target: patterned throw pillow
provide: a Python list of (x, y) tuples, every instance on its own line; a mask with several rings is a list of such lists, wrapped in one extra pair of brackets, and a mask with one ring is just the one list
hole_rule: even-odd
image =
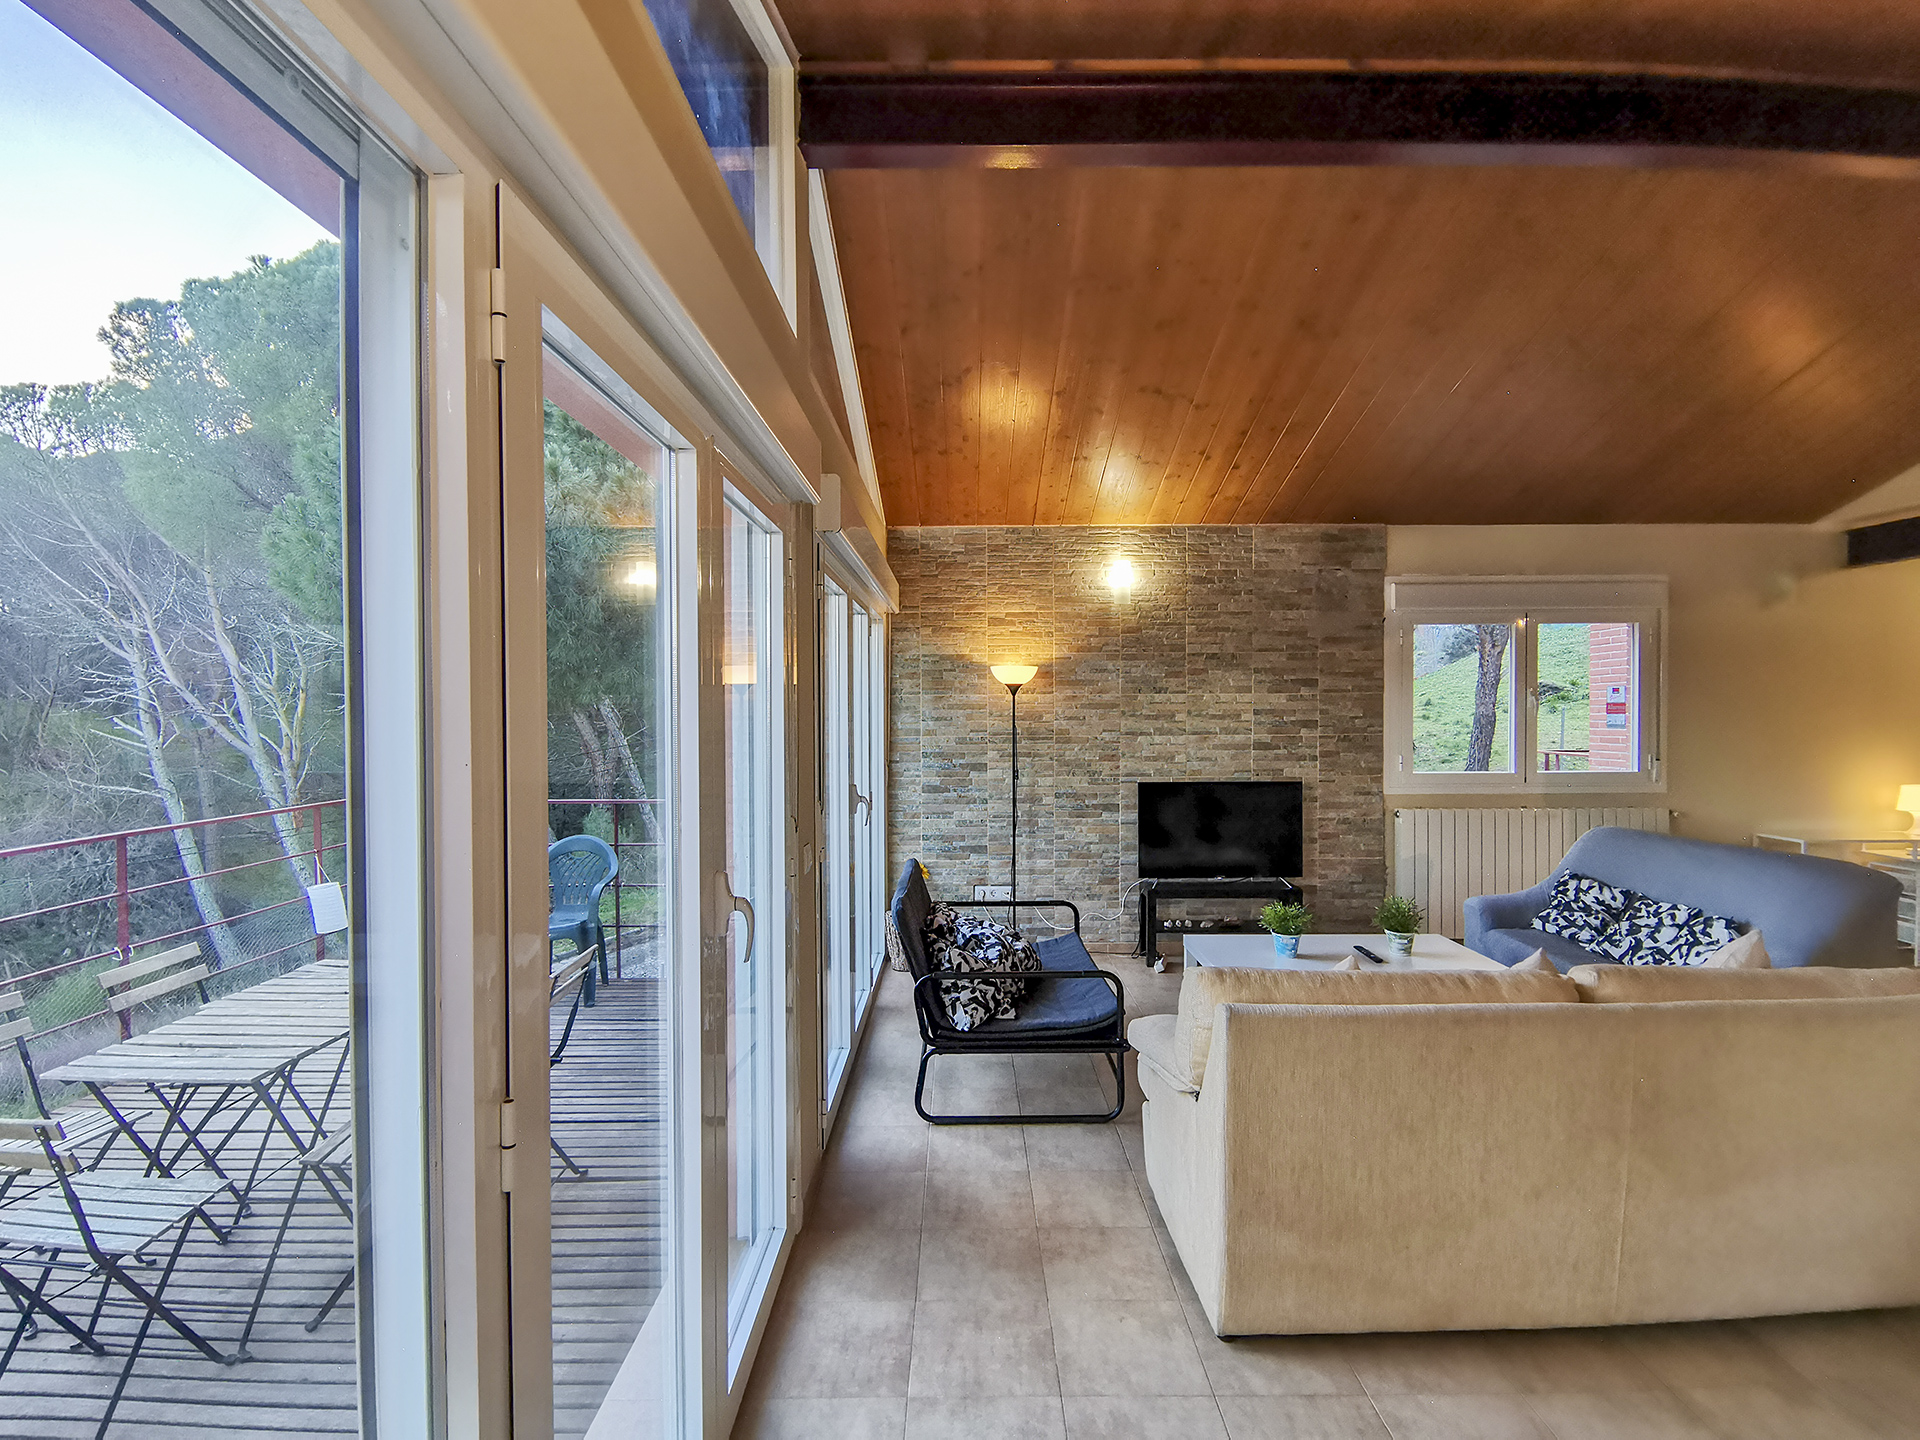
[(1677, 902), (1664, 902), (1641, 896), (1635, 898), (1611, 929), (1589, 948), (1610, 959), (1633, 965), (1690, 966), (1701, 964), (1738, 936), (1737, 926), (1732, 921)]
[(1568, 940), (1587, 949), (1595, 949), (1596, 945), (1637, 897), (1634, 893), (1585, 875), (1569, 872), (1556, 880), (1548, 907), (1531, 921), (1531, 927)]
[[(964, 915), (948, 905), (935, 904), (926, 923), (927, 954), (933, 971), (960, 974), (985, 971), (1040, 972), (1042, 965), (1032, 944), (1004, 925), (988, 919)], [(953, 1028), (966, 1032), (989, 1019), (1014, 1019), (1016, 1002), (1023, 997), (1030, 982), (1018, 979), (989, 979), (941, 981), (935, 985)]]

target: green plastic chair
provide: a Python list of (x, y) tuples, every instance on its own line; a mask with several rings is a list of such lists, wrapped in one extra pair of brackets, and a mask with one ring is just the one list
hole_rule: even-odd
[[(605, 933), (600, 919), (600, 901), (605, 888), (619, 873), (619, 858), (610, 845), (594, 836), (577, 835), (552, 844), (548, 849), (551, 896), (549, 943), (562, 939), (571, 940), (577, 953), (598, 946), (600, 980), (607, 980)], [(594, 1003), (590, 993), (586, 1003)]]

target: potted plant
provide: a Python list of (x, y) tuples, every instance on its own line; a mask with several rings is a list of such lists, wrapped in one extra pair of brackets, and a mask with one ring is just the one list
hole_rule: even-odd
[(1374, 922), (1386, 934), (1390, 956), (1407, 957), (1411, 955), (1415, 938), (1425, 920), (1423, 909), (1410, 899), (1397, 896), (1389, 896), (1381, 902), (1374, 915)]
[(1313, 917), (1311, 911), (1303, 904), (1274, 901), (1263, 907), (1259, 917), (1260, 925), (1272, 934), (1277, 956), (1283, 960), (1298, 957), (1299, 937), (1311, 928)]

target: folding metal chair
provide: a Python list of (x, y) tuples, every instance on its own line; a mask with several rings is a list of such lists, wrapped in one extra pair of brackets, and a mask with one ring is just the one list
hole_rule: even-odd
[[(349, 1124), (336, 1130), (287, 1163), (298, 1171), (240, 1339), (239, 1348), (243, 1354), (263, 1304), (265, 1293), (307, 1179), (316, 1179), (351, 1226), (353, 1219), (351, 1188), (352, 1131)], [(355, 1268), (350, 1264), (315, 1315), (303, 1326), (309, 1334), (317, 1330), (343, 1298), (355, 1279)]]
[[(19, 1258), (0, 1260), (0, 1285), (25, 1310), (0, 1365), (8, 1364), (25, 1334), (29, 1314), (43, 1315), (73, 1337), (78, 1345), (99, 1356), (109, 1352), (94, 1334), (110, 1293), (117, 1288), (143, 1309), (143, 1316), (95, 1436), (104, 1437), (155, 1319), (160, 1320), (198, 1352), (215, 1361), (231, 1365), (241, 1353), (223, 1354), (164, 1299), (195, 1218), (223, 1245), (228, 1237), (205, 1210), (211, 1199), (227, 1187), (217, 1176), (200, 1169), (169, 1177), (125, 1172), (108, 1177), (78, 1174), (60, 1122), (46, 1119), (0, 1120), (0, 1142), (35, 1141), (54, 1182), (0, 1203), (0, 1245), (24, 1249), (41, 1276), (31, 1285), (12, 1272)], [(45, 1294), (52, 1274), (62, 1269), (81, 1274), (73, 1289), (95, 1278), (100, 1286), (84, 1325), (57, 1308)], [(144, 1253), (170, 1231), (177, 1232), (157, 1277), (148, 1282), (135, 1277), (131, 1265), (156, 1259)], [(0, 1162), (23, 1168), (16, 1156)]]
[[(47, 1172), (28, 1187), (36, 1190), (52, 1182), (52, 1173), (48, 1157), (39, 1136), (0, 1137), (0, 1200), (11, 1194), (17, 1184), (31, 1181), (36, 1172)], [(4, 1373), (20, 1343), (37, 1337), (40, 1332), (36, 1314), (43, 1312), (21, 1288), (8, 1282), (4, 1269), (0, 1267), (0, 1285), (20, 1318), (0, 1360), (0, 1375)], [(60, 1162), (70, 1173), (78, 1173), (87, 1168), (74, 1144), (64, 1137), (47, 1132), (54, 1139)], [(39, 1293), (51, 1277), (52, 1268), (43, 1268), (35, 1293)]]
[[(269, 1067), (264, 1073), (249, 1073), (245, 1063), (208, 1069), (191, 1056), (142, 1077), (147, 1091), (165, 1114), (165, 1121), (150, 1140), (139, 1133), (132, 1115), (109, 1096), (101, 1084), (88, 1082), (103, 1108), (147, 1159), (150, 1173), (171, 1174), (191, 1149), (203, 1165), (221, 1175), (236, 1201), (235, 1220), (248, 1211), (247, 1193), (259, 1173), (276, 1126), (298, 1146), (308, 1142), (297, 1131), (299, 1121), (319, 1133), (344, 1075), (348, 1052), (344, 1044), (322, 1109), (317, 1116), (293, 1084), (292, 1068)], [(135, 1008), (194, 986), (203, 1005), (210, 1001), (206, 982), (212, 973), (196, 941), (97, 973), (109, 1010), (124, 1017)], [(239, 1137), (249, 1116), (262, 1107), (276, 1124), (263, 1127), (245, 1183), (235, 1181), (222, 1163), (221, 1154)], [(196, 1117), (189, 1112), (193, 1099), (202, 1088), (216, 1092)], [(224, 1134), (215, 1134), (216, 1119), (227, 1125)]]
[[(95, 973), (110, 1012), (120, 1018), (123, 1034), (130, 1033), (130, 1014), (137, 1006), (164, 998), (193, 985), (203, 1005), (210, 999), (205, 981), (212, 974), (197, 940)], [(117, 1105), (96, 1091), (110, 1123), (144, 1149), (148, 1148), (137, 1137), (134, 1121), (150, 1111), (134, 1112)], [(159, 1135), (162, 1145), (179, 1123), (179, 1116), (168, 1106), (168, 1117)], [(158, 1165), (158, 1149), (149, 1152), (150, 1167), (167, 1174), (171, 1167)], [(210, 1165), (214, 1158), (203, 1145), (194, 1145)], [(154, 1095), (166, 1104), (159, 1091), (151, 1090)], [(235, 1199), (245, 1202), (236, 1188)]]
[(134, 1007), (172, 994), (190, 985), (196, 986), (202, 1004), (209, 999), (205, 981), (212, 972), (201, 958), (202, 952), (198, 941), (190, 943), (98, 972), (96, 977), (106, 995), (108, 1009), (117, 1015), (124, 1015)]
[[(596, 946), (567, 955), (551, 973), (550, 1008), (561, 1003), (571, 990), (572, 998), (560, 1038), (550, 1053), (550, 1069), (561, 1062), (571, 1036), (581, 1006), (585, 983), (600, 949)], [(583, 1177), (589, 1172), (573, 1160), (549, 1131), (550, 1148), (566, 1169), (575, 1175)]]
[[(15, 1049), (36, 1113), (43, 1118), (53, 1118), (47, 1106), (27, 1041), (34, 1029), (24, 994), (18, 990), (0, 991), (0, 1043), (11, 1042)], [(100, 1141), (99, 1147), (81, 1167), (87, 1169), (95, 1167), (123, 1132), (117, 1118), (103, 1108), (67, 1114), (62, 1123), (67, 1148), (71, 1153)], [(11, 1169), (0, 1179), (0, 1197), (4, 1197), (21, 1172)], [(129, 1122), (140, 1117), (136, 1113), (124, 1112)], [(28, 1148), (38, 1155), (38, 1146)]]

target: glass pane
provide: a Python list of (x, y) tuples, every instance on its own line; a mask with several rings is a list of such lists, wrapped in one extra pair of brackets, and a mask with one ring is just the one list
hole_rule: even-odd
[(852, 841), (854, 872), (852, 891), (854, 899), (853, 943), (857, 978), (856, 1014), (863, 1011), (878, 973), (878, 957), (882, 950), (880, 877), (876, 862), (876, 842), (881, 830), (877, 809), (880, 791), (878, 775), (879, 747), (874, 720), (878, 681), (873, 640), (877, 630), (867, 609), (855, 604), (851, 615), (853, 664), (851, 678), (852, 746), (856, 787), (865, 803), (858, 807)]
[(868, 900), (863, 910), (873, 918), (874, 934), (867, 948), (870, 985), (878, 981), (880, 969), (886, 958), (884, 931), (881, 922), (890, 888), (886, 848), (888, 803), (886, 679), (887, 671), (887, 631), (884, 616), (874, 616), (869, 628), (869, 653), (867, 713), (869, 729), (867, 755), (873, 802), (868, 835)]
[[(75, 1247), (39, 1252), (0, 1240), (0, 1266), (44, 1301), (36, 1329), (9, 1322), (5, 1388), (18, 1433), (214, 1433), (267, 1416), (281, 1434), (345, 1433), (357, 1425), (355, 1201), (369, 1178), (355, 1163), (349, 1005), (350, 906), (367, 857), (348, 851), (347, 781), (356, 730), (345, 684), (353, 643), (345, 622), (346, 376), (358, 365), (343, 343), (343, 181), (144, 11), (114, 4), (51, 7), (101, 58), (15, 0), (0, 0), (0, 184), (12, 199), (0, 232), (0, 429), (0, 989), (0, 1024), (22, 1027), (0, 1061), (0, 1116), (56, 1118), (61, 1129), (0, 1159), (0, 1205), (36, 1205), (61, 1227), (89, 1227), (111, 1271)], [(196, 118), (186, 124), (146, 92)]]
[(730, 0), (646, 0), (646, 6), (670, 63), (734, 200), (764, 256), (767, 252), (769, 213), (769, 82), (766, 62)]
[(1415, 771), (1424, 773), (1465, 772), (1511, 773), (1515, 770), (1513, 710), (1514, 626), (1503, 624), (1418, 625), (1414, 627), (1413, 740)]
[(1540, 771), (1634, 772), (1638, 769), (1637, 626), (1630, 623), (1547, 623), (1539, 626), (1537, 746)]
[(853, 922), (855, 905), (853, 831), (853, 749), (849, 703), (848, 596), (829, 579), (821, 602), (822, 798), (826, 845), (823, 869), (824, 964), (825, 968), (823, 1035), (827, 1097), (836, 1095), (850, 1049), (854, 1015)]
[(664, 800), (668, 674), (661, 597), (663, 504), (670, 491), (672, 452), (551, 349), (544, 363), (544, 409), (552, 986), (550, 1102), (554, 1425), (556, 1437), (583, 1437), (604, 1407), (634, 1434), (660, 1431), (661, 1418), (635, 1412), (672, 1391), (665, 1292), (668, 1256), (671, 974), (666, 895), (669, 823)]
[(780, 1083), (784, 893), (779, 844), (786, 831), (779, 781), (779, 688), (782, 674), (776, 537), (729, 491), (725, 510), (722, 657), (725, 716), (726, 811), (728, 875), (733, 894), (745, 902), (732, 922), (726, 1017), (730, 1335), (753, 1313), (785, 1212), (783, 1087)]

